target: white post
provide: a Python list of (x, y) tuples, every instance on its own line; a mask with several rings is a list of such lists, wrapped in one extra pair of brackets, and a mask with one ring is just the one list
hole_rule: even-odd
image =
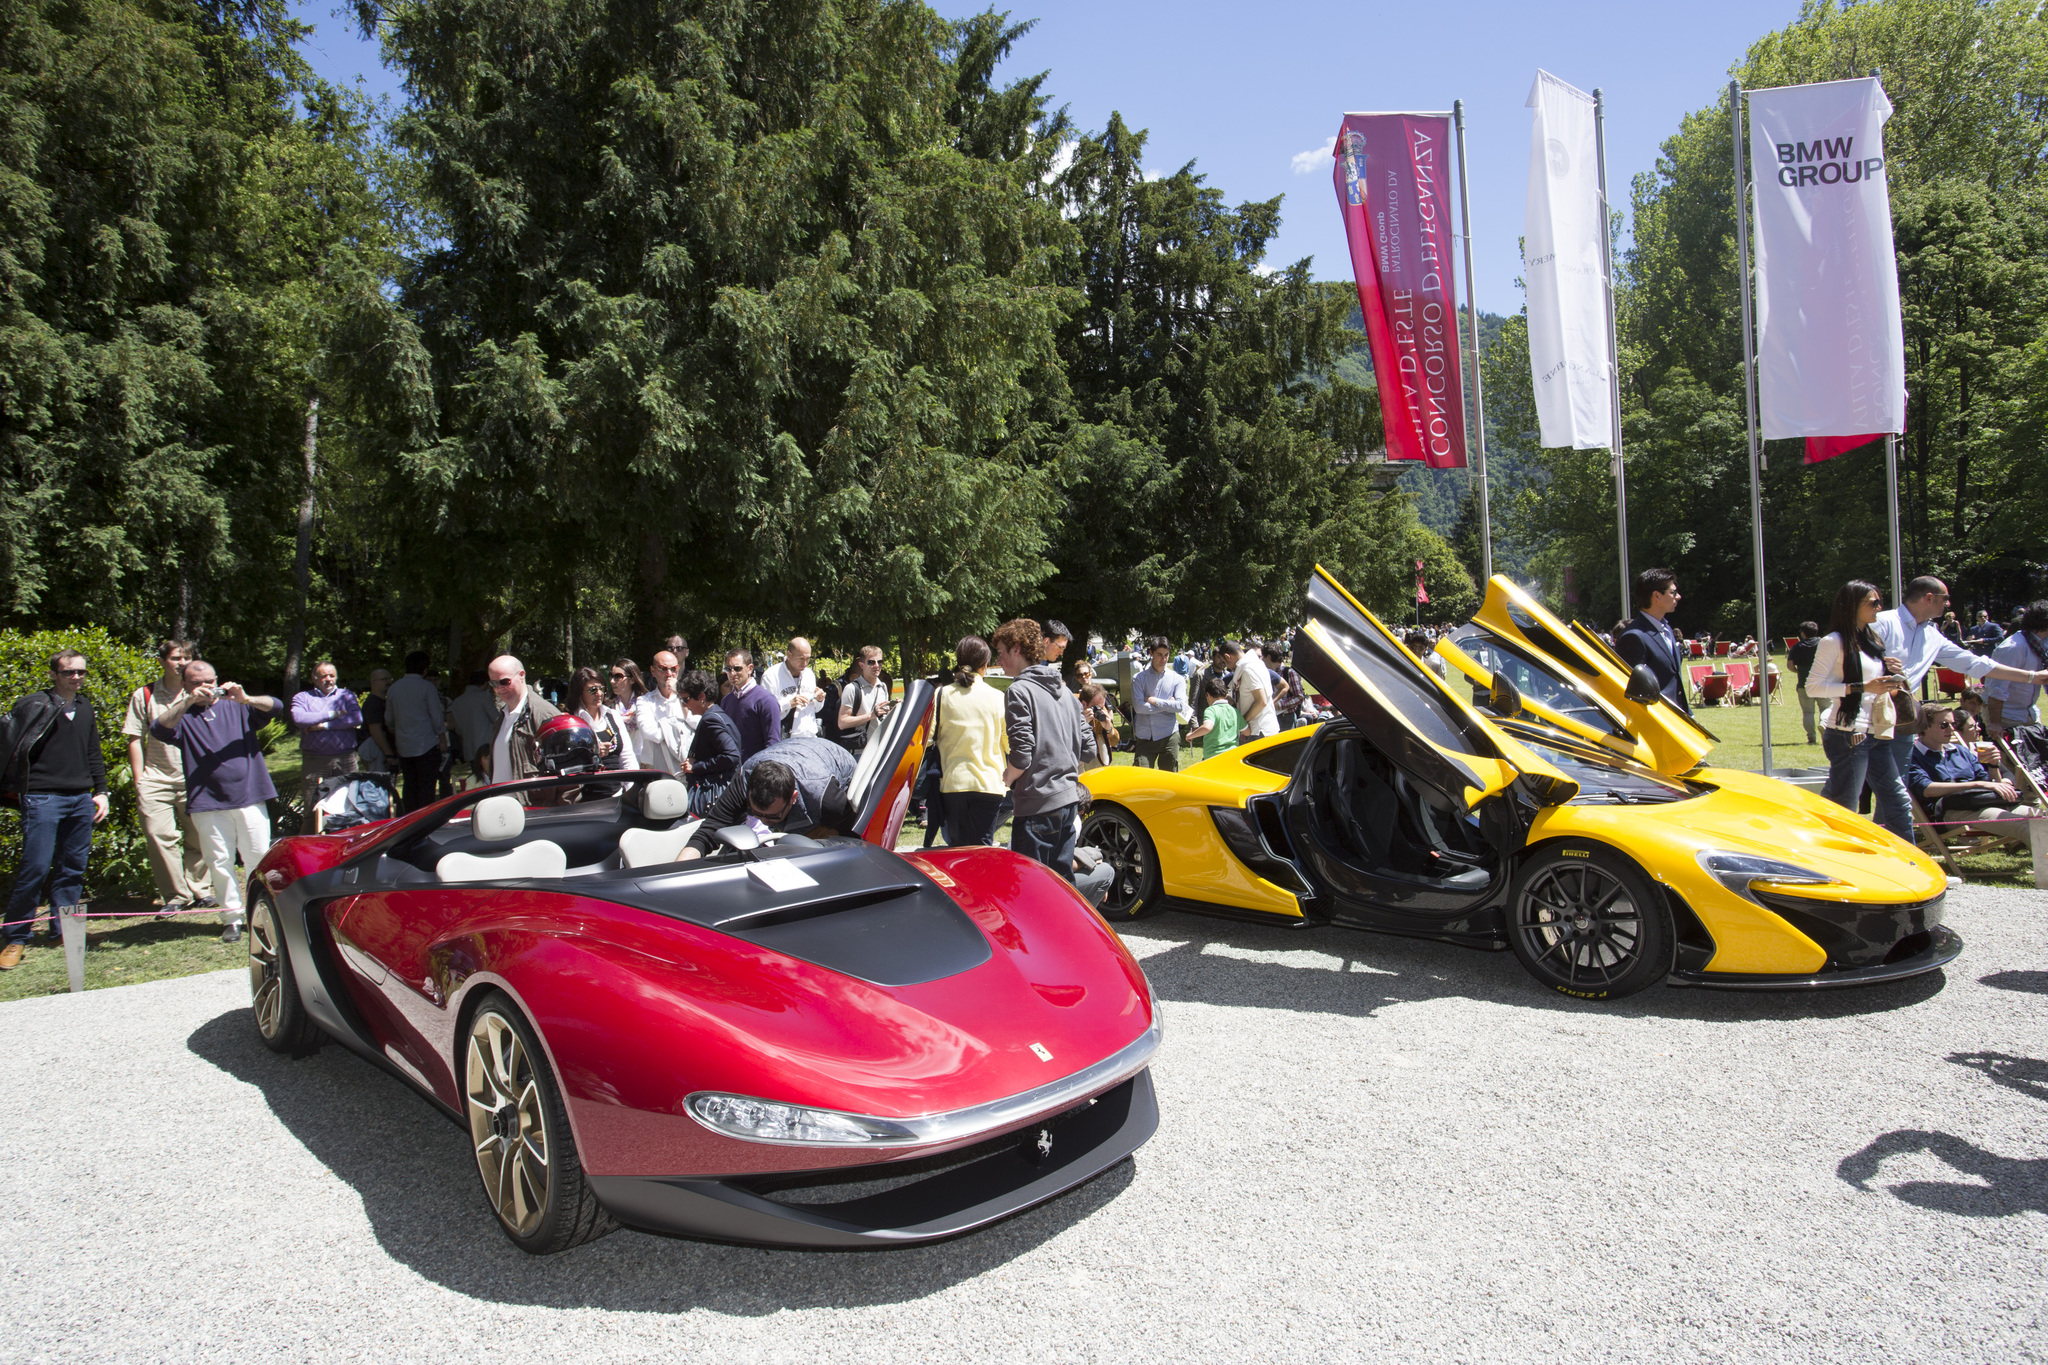
[[(1479, 328), (1475, 301), (1466, 163), (1464, 111), (1462, 99), (1454, 102), (1453, 114), (1456, 132), (1466, 300), (1472, 356), (1472, 386), (1475, 415), (1473, 439), (1475, 454), (1473, 469), (1476, 476), (1481, 522), (1482, 580), (1490, 580), (1493, 574), (1489, 490), (1486, 468), (1486, 444)], [(1483, 595), (1487, 587), (1483, 581), (1478, 587)]]
[(71, 993), (82, 993), (84, 989), (84, 954), (86, 945), (85, 904), (54, 908), (59, 919), (64, 953)]
[(1903, 604), (1903, 560), (1897, 454), (1897, 434), (1886, 433), (1885, 441), (1888, 486), (1892, 587), (1891, 605), (1895, 607)]
[(1612, 470), (1616, 491), (1620, 585), (1620, 616), (1626, 620), (1633, 612), (1633, 595), (1626, 504), (1626, 484), (1622, 429), (1622, 407), (1611, 242), (1611, 210), (1609, 202), (1604, 133), (1604, 91), (1597, 87), (1594, 94), (1596, 149), (1601, 211), (1601, 237), (1609, 367)]
[[(1748, 213), (1748, 180), (1745, 167), (1743, 93), (1738, 81), (1730, 80), (1729, 91), (1736, 188), (1735, 208), (1739, 262), (1739, 279), (1743, 333), (1745, 413), (1748, 443), (1757, 628), (1756, 633), (1764, 667), (1768, 665), (1767, 643), (1770, 638), (1767, 619), (1760, 480), (1761, 460), (1755, 390), (1755, 342), (1751, 293)], [(1766, 703), (1760, 708), (1762, 772), (1771, 773), (1771, 709), (1766, 692)]]

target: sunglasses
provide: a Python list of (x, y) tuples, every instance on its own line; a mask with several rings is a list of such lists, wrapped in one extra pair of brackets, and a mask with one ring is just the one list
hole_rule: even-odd
[(83, 677), (87, 675), (88, 670), (84, 668), (77, 668), (75, 669), (60, 669), (54, 670), (59, 676), (74, 677)]
[(506, 688), (512, 686), (514, 681), (512, 678), (492, 679), (490, 684), (492, 688), (497, 689)]
[(612, 680), (617, 681), (625, 680), (626, 674), (618, 671), (614, 671), (609, 675)]
[(604, 688), (599, 684), (594, 682), (586, 685), (585, 691), (586, 695), (594, 693), (602, 695)]
[(746, 671), (749, 665), (739, 664), (730, 664), (725, 667), (726, 673), (741, 673)]

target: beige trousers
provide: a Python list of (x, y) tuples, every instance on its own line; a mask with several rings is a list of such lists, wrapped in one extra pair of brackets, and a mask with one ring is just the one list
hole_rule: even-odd
[(210, 871), (200, 837), (188, 811), (183, 780), (145, 769), (138, 792), (138, 809), (149, 861), (159, 895), (166, 904), (186, 901), (209, 894)]

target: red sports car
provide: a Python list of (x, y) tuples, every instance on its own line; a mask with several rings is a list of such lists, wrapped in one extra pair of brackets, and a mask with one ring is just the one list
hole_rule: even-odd
[(329, 1037), (406, 1080), (468, 1129), (486, 1196), (513, 1243), (535, 1254), (561, 1250), (621, 1226), (745, 1243), (816, 1247), (891, 1247), (957, 1235), (1062, 1193), (1114, 1164), (1147, 1140), (1158, 1120), (1147, 1066), (1161, 1036), (1147, 980), (1118, 938), (1063, 880), (1005, 850), (973, 847), (902, 856), (892, 852), (923, 748), (932, 689), (914, 682), (849, 784), (855, 837), (734, 838), (702, 861), (676, 861), (690, 828), (682, 786), (658, 773), (605, 773), (618, 795), (530, 809), (519, 800), (591, 779), (552, 777), (470, 791), (398, 820), (278, 842), (250, 878), (250, 936), (255, 1025), (268, 1047), (301, 1056)]

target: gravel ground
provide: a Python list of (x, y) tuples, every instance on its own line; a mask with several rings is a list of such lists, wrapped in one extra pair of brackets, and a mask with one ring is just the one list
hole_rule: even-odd
[(15, 1058), (11, 1134), (20, 1181), (0, 1214), (1, 1361), (330, 1359), (1063, 1360), (2036, 1360), (2047, 1356), (2048, 1050), (2039, 1016), (2048, 985), (2048, 897), (1974, 887), (1951, 895), (1951, 919), (1970, 947), (1950, 972), (1890, 987), (1799, 998), (1658, 989), (1617, 1006), (1585, 1006), (1534, 989), (1510, 957), (1331, 930), (1297, 934), (1168, 914), (1129, 934), (1167, 1008), (1168, 1037), (1157, 1065), (1161, 1132), (1130, 1161), (1056, 1202), (952, 1244), (891, 1253), (811, 1254), (732, 1249), (625, 1233), (553, 1259), (527, 1259), (488, 1221), (462, 1133), (397, 1084), (336, 1047), (294, 1064), (261, 1049), (248, 1022), (246, 977), (225, 973), (0, 1006)]

